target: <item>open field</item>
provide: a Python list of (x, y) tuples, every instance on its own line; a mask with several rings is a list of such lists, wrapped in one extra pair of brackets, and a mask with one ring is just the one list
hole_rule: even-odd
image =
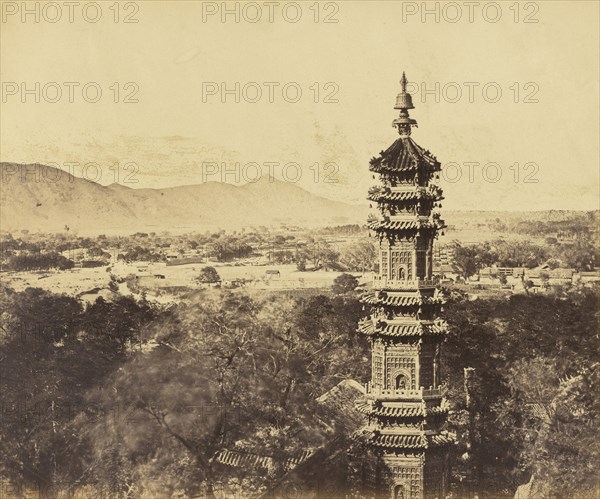
[[(161, 289), (167, 290), (171, 288), (201, 288), (194, 280), (202, 268), (209, 264), (194, 264), (175, 266), (168, 266), (164, 263), (136, 264), (119, 263), (114, 266), (53, 271), (5, 272), (0, 277), (2, 285), (21, 291), (28, 287), (35, 287), (58, 293), (81, 297), (85, 301), (95, 300), (96, 296), (107, 294), (111, 273), (120, 280), (133, 276), (137, 277), (136, 281), (140, 289), (148, 292), (150, 298)], [(299, 272), (294, 265), (249, 266), (225, 264), (210, 264), (214, 266), (226, 286), (233, 281), (244, 281), (247, 288), (261, 290), (275, 290), (330, 289), (335, 278), (342, 272), (325, 271), (307, 272)], [(129, 293), (126, 282), (122, 282), (119, 286), (120, 291), (125, 294)], [(267, 271), (278, 271), (279, 275), (267, 274)], [(154, 276), (165, 276), (160, 279)]]

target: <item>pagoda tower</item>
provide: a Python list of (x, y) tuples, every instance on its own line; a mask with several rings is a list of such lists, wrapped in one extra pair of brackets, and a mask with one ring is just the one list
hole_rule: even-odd
[(359, 323), (359, 331), (368, 336), (372, 349), (372, 366), (371, 379), (366, 388), (366, 401), (357, 407), (367, 416), (366, 434), (370, 457), (369, 470), (365, 479), (365, 494), (369, 497), (400, 499), (429, 498), (445, 498), (448, 492), (448, 448), (454, 439), (444, 429), (448, 408), (440, 378), (440, 347), (448, 326), (440, 317), (443, 298), (432, 275), (433, 242), (444, 225), (435, 209), (441, 207), (442, 191), (435, 183), (442, 168), (434, 156), (413, 141), (410, 130), (418, 125), (407, 111), (414, 108), (411, 95), (406, 91), (407, 79), (403, 74), (395, 108), (399, 110), (399, 117), (392, 122), (400, 136), (389, 148), (370, 161), (370, 170), (379, 177), (379, 185), (370, 189), (368, 199), (377, 204), (378, 214), (369, 216), (368, 229), (377, 236), (379, 244), (379, 269), (374, 276), (372, 289), (362, 297), (363, 303), (372, 313)]

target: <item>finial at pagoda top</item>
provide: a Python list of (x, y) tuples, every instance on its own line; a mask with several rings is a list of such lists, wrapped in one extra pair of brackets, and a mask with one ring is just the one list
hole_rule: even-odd
[(402, 78), (400, 81), (402, 88), (402, 93), (406, 93), (406, 86), (408, 82), (404, 71), (403, 70)]
[(412, 97), (406, 90), (408, 82), (404, 70), (400, 82), (402, 91), (397, 95), (396, 104), (393, 108), (400, 110), (399, 117), (393, 121), (392, 126), (397, 127), (401, 137), (407, 137), (410, 135), (412, 126), (417, 126), (416, 120), (410, 118), (407, 110), (415, 108), (412, 102)]

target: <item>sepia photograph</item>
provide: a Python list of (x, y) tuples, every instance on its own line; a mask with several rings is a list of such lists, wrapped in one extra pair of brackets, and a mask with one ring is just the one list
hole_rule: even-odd
[(332, 0), (0, 0), (0, 499), (600, 499), (600, 0)]

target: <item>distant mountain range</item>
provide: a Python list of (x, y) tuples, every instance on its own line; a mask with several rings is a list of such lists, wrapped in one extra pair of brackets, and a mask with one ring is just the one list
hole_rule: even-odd
[(62, 231), (66, 226), (83, 234), (170, 230), (174, 231), (199, 230), (280, 224), (307, 226), (336, 225), (365, 222), (368, 210), (366, 206), (359, 206), (331, 200), (311, 193), (293, 184), (265, 177), (256, 182), (240, 186), (217, 182), (160, 189), (137, 189), (118, 184), (106, 186), (78, 177), (50, 166), (0, 163), (1, 170), (0, 193), (0, 229), (7, 231), (23, 230), (38, 231)]
[[(25, 230), (48, 232), (64, 231), (65, 226), (83, 235), (108, 234), (129, 234), (140, 231), (164, 231), (179, 232), (227, 229), (257, 226), (292, 225), (308, 227), (354, 224), (365, 224), (369, 210), (366, 200), (364, 205), (354, 205), (328, 199), (309, 192), (294, 184), (267, 177), (242, 186), (216, 182), (159, 189), (137, 189), (118, 184), (106, 186), (71, 175), (65, 171), (38, 164), (26, 165), (0, 162), (0, 230), (9, 231)], [(442, 217), (448, 225), (448, 238), (455, 238), (461, 230), (461, 240), (474, 241), (490, 237), (489, 222), (514, 224), (520, 221), (546, 221), (569, 220), (578, 212), (570, 211), (458, 211), (442, 210)]]

